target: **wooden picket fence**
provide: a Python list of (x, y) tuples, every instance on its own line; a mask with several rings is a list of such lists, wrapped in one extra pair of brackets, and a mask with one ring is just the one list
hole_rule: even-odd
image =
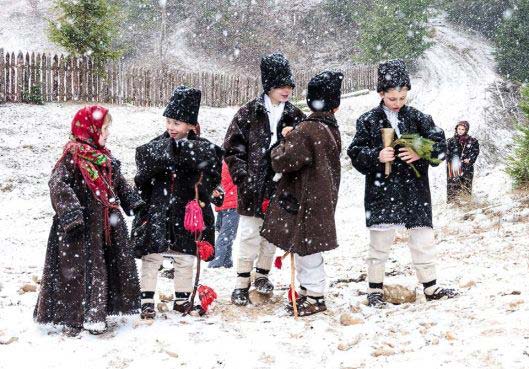
[[(122, 63), (108, 63), (101, 74), (97, 72), (92, 59), (88, 57), (75, 58), (69, 56), (40, 53), (5, 52), (0, 47), (0, 102), (25, 102), (29, 93), (40, 95), (43, 102), (54, 102), (77, 101), (122, 104), (131, 104), (139, 106), (162, 106), (166, 104), (176, 86), (182, 84), (202, 89), (202, 105), (218, 107), (241, 105), (258, 95), (262, 89), (260, 78), (211, 72), (186, 72), (174, 69), (164, 71), (130, 66), (126, 66)], [(374, 66), (354, 66), (344, 71), (343, 94), (361, 89), (373, 89), (376, 83)], [(307, 83), (315, 73), (311, 72), (295, 73), (297, 87), (294, 91), (293, 100), (302, 99)]]

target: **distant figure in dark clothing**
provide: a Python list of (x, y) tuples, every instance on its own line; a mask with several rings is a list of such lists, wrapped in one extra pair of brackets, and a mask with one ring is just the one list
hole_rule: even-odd
[(461, 199), (461, 195), (470, 197), (472, 193), (472, 185), (474, 173), (474, 164), (480, 152), (478, 140), (468, 134), (470, 124), (466, 121), (461, 121), (456, 125), (454, 136), (447, 140), (447, 203), (453, 203)]

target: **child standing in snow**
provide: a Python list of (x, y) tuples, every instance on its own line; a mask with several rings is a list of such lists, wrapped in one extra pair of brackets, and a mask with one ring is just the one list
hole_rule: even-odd
[(232, 294), (232, 302), (237, 305), (247, 305), (249, 301), (250, 275), (256, 261), (255, 287), (257, 292), (265, 294), (271, 293), (274, 287), (268, 278), (276, 248), (259, 234), (263, 221), (264, 211), (274, 190), (273, 173), (268, 156), (270, 148), (282, 137), (282, 128), (296, 125), (304, 118), (304, 114), (288, 101), (295, 85), (288, 61), (282, 54), (276, 53), (264, 57), (261, 61), (261, 76), (264, 93), (240, 108), (229, 126), (224, 143), (226, 162), (234, 182), (238, 187), (238, 212), (240, 216), (240, 239), (236, 286)]
[(218, 235), (215, 247), (216, 248), (215, 257), (209, 264), (209, 268), (216, 268), (221, 267), (230, 268), (233, 266), (232, 257), (232, 245), (237, 233), (239, 218), (237, 211), (237, 187), (232, 180), (227, 165), (223, 161), (222, 168), (222, 177), (221, 181), (222, 193), (217, 190), (214, 191), (214, 198), (222, 198), (223, 202), (216, 206), (217, 215), (216, 222), (216, 228)]
[(51, 323), (65, 325), (66, 334), (76, 335), (84, 328), (95, 334), (103, 332), (106, 328), (106, 315), (137, 313), (139, 306), (139, 285), (134, 257), (128, 241), (126, 225), (119, 208), (130, 214), (145, 204), (128, 184), (121, 174), (119, 161), (113, 157), (105, 146), (109, 133), (111, 117), (107, 109), (100, 106), (87, 106), (76, 113), (71, 126), (71, 141), (66, 144), (62, 156), (54, 167), (49, 183), (51, 199), (55, 214), (49, 238), (40, 292), (34, 314), (37, 323)]
[(474, 173), (474, 165), (479, 154), (479, 144), (478, 140), (468, 134), (470, 124), (466, 121), (461, 121), (456, 125), (454, 136), (447, 140), (447, 203), (458, 202), (462, 196), (470, 198), (472, 191), (472, 185)]
[[(299, 316), (311, 315), (326, 310), (324, 295), (326, 287), (326, 277), (322, 253), (338, 247), (334, 214), (337, 203), (341, 168), (340, 163), (341, 141), (338, 124), (334, 115), (340, 104), (342, 73), (326, 71), (312, 78), (308, 85), (307, 94), (307, 102), (313, 113), (294, 128), (284, 128), (284, 137), (271, 154), (273, 170), (283, 174), (268, 209), (261, 234), (265, 238), (280, 248), (295, 255), (297, 275), (300, 286), (300, 296), (296, 302)], [(289, 303), (290, 312), (293, 306)]]
[[(197, 136), (195, 129), (197, 125), (201, 96), (201, 91), (180, 85), (175, 90), (171, 99), (163, 114), (166, 119), (166, 132), (136, 149), (137, 174), (135, 178), (136, 185), (143, 199), (148, 205), (145, 211), (137, 215), (134, 223), (133, 236), (136, 256), (142, 259), (141, 276), (141, 317), (145, 319), (155, 318), (154, 295), (156, 290), (158, 271), (162, 264), (164, 254), (173, 260), (175, 297), (173, 309), (180, 312), (186, 312), (189, 308), (196, 309), (199, 314), (205, 313), (199, 306), (190, 307), (190, 296), (193, 289), (193, 268), (197, 252), (197, 247), (194, 235), (184, 228), (186, 205), (197, 196), (204, 216), (205, 228), (201, 235), (202, 239), (214, 246), (214, 217), (210, 202), (211, 193), (220, 184), (221, 172), (222, 149), (203, 138)], [(213, 259), (214, 251), (206, 260)]]
[[(366, 223), (370, 233), (369, 255), (367, 260), (368, 268), (368, 301), (370, 306), (381, 307), (385, 305), (383, 298), (383, 281), (385, 273), (385, 263), (395, 236), (396, 228), (406, 228), (409, 232), (409, 246), (419, 282), (423, 284), (426, 300), (433, 300), (456, 297), (457, 293), (452, 289), (442, 288), (437, 285), (436, 260), (432, 219), (432, 210), (428, 176), (429, 162), (409, 148), (401, 147), (397, 151), (391, 147), (383, 148), (381, 128), (394, 128), (396, 139), (404, 134), (417, 134), (434, 142), (432, 157), (443, 160), (446, 144), (443, 130), (436, 126), (431, 117), (405, 104), (408, 92), (411, 88), (410, 79), (403, 60), (393, 60), (379, 65), (377, 90), (382, 100), (379, 106), (364, 114), (357, 120), (357, 132), (347, 151), (354, 167), (366, 176), (365, 187), (365, 199)], [(390, 176), (385, 176), (385, 165), (388, 161), (392, 163)], [(420, 176), (415, 174), (410, 165), (414, 165)]]

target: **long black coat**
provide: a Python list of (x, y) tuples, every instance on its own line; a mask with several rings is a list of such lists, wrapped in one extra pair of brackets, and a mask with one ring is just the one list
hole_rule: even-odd
[[(478, 140), (473, 137), (469, 136), (464, 148), (460, 143), (456, 132), (456, 135), (447, 140), (447, 193), (448, 201), (456, 200), (458, 195), (461, 193), (469, 195), (472, 193), (472, 185), (474, 173), (474, 166), (480, 151)], [(461, 176), (453, 176), (449, 169), (450, 167), (454, 168), (454, 165), (459, 165), (461, 169)], [(463, 162), (468, 159), (469, 163)]]
[(328, 113), (313, 113), (286, 136), (272, 152), (272, 166), (278, 172), (283, 174), (266, 214), (261, 234), (267, 240), (282, 249), (303, 256), (331, 250), (338, 247), (335, 222), (335, 210), (337, 204), (341, 170), (340, 162), (341, 138), (337, 122), (333, 114)]
[[(34, 313), (37, 322), (61, 324), (80, 327), (85, 322), (104, 322), (107, 315), (136, 313), (139, 307), (139, 283), (132, 248), (128, 240), (126, 224), (120, 211), (116, 209), (110, 210), (111, 238), (111, 245), (105, 245), (103, 221), (103, 206), (95, 199), (93, 194), (83, 182), (82, 174), (72, 161), (71, 155), (66, 155), (61, 164), (53, 171), (49, 183), (51, 201), (55, 214), (49, 236), (40, 292)], [(143, 205), (143, 201), (127, 183), (121, 174), (119, 162), (112, 158), (113, 170), (113, 188), (124, 211), (129, 214), (135, 209)], [(79, 231), (70, 231), (75, 225), (81, 225)]]
[(214, 217), (210, 202), (212, 192), (221, 183), (222, 149), (205, 139), (190, 135), (188, 141), (177, 144), (166, 132), (148, 143), (137, 148), (136, 153), (137, 174), (135, 178), (135, 184), (143, 200), (147, 203), (147, 207), (134, 219), (133, 239), (136, 257), (140, 258), (144, 255), (155, 253), (161, 253), (170, 250), (192, 255), (196, 254), (196, 247), (194, 236), (184, 228), (185, 208), (188, 202), (195, 198), (195, 185), (203, 174), (199, 188), (199, 199), (204, 205), (202, 210), (206, 227), (202, 234), (202, 239), (207, 241), (214, 245)]
[[(271, 197), (275, 189), (275, 184), (272, 180), (274, 173), (271, 166), (270, 157), (270, 145), (272, 134), (267, 113), (264, 104), (264, 94), (249, 102), (240, 108), (233, 119), (227, 131), (224, 142), (225, 157), (232, 179), (238, 187), (238, 214), (263, 217), (261, 206), (264, 199)], [(287, 101), (282, 117), (277, 126), (278, 143), (282, 137), (281, 131), (284, 127), (297, 125), (305, 116), (302, 111)]]
[[(360, 172), (366, 176), (365, 185), (365, 199), (366, 223), (367, 227), (380, 224), (388, 224), (403, 225), (407, 228), (424, 227), (432, 227), (432, 210), (428, 176), (429, 162), (421, 158), (413, 163), (422, 176), (418, 179), (410, 166), (398, 158), (393, 162), (391, 174), (386, 179), (384, 172), (385, 165), (379, 161), (378, 156), (383, 147), (381, 128), (392, 128), (381, 105), (379, 106), (362, 115), (357, 121), (355, 136), (347, 151), (354, 167)], [(433, 156), (443, 160), (446, 147), (444, 131), (435, 125), (431, 117), (409, 106), (405, 106), (399, 111), (400, 128), (401, 134), (416, 133), (435, 142)]]

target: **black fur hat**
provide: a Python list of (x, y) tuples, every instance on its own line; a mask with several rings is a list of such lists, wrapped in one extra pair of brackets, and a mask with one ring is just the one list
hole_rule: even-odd
[(404, 61), (400, 59), (395, 59), (379, 64), (378, 69), (378, 73), (377, 92), (387, 91), (393, 88), (400, 88), (407, 87), (409, 91), (411, 88), (411, 84), (409, 74), (406, 68)]
[(285, 86), (290, 86), (294, 89), (295, 84), (288, 60), (280, 53), (274, 53), (262, 58), (260, 66), (262, 83), (265, 94), (267, 93), (273, 88)]
[(174, 91), (169, 103), (164, 111), (163, 116), (188, 123), (194, 125), (198, 124), (198, 116), (201, 99), (201, 91), (197, 89), (191, 88), (182, 85), (177, 87)]
[(309, 81), (306, 100), (309, 107), (312, 111), (325, 112), (330, 111), (340, 105), (341, 87), (344, 76), (342, 72), (329, 71), (325, 71), (315, 76)]

